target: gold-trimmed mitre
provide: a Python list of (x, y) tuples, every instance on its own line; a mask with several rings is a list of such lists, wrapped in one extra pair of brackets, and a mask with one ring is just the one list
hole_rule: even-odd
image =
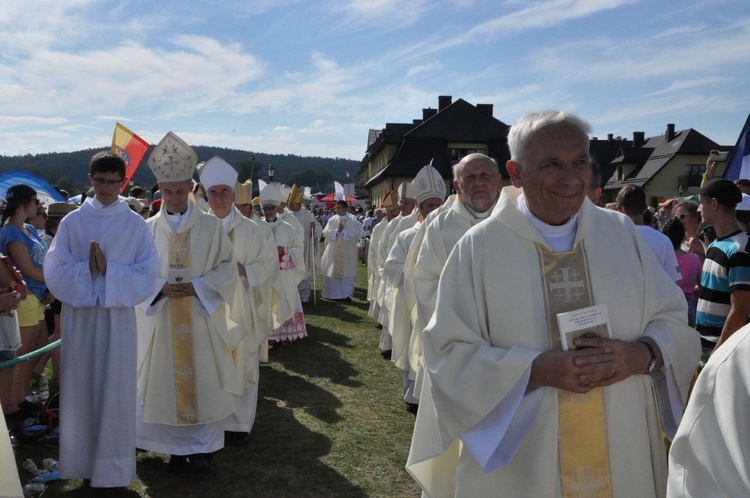
[(170, 131), (155, 147), (148, 160), (148, 164), (159, 183), (185, 181), (192, 179), (193, 174), (197, 163), (197, 157), (194, 151), (185, 142), (172, 132)]

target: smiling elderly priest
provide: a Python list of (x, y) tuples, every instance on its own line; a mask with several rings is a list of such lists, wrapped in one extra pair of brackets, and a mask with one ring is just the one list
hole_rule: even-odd
[[(666, 488), (666, 455), (661, 431), (674, 436), (700, 353), (698, 335), (687, 326), (686, 303), (679, 288), (668, 278), (630, 220), (617, 213), (596, 208), (586, 197), (591, 177), (587, 123), (567, 113), (553, 111), (526, 115), (510, 129), (508, 140), (511, 157), (506, 166), (514, 186), (504, 189), (490, 218), (469, 230), (452, 251), (440, 278), (435, 312), (422, 337), (426, 377), (407, 466), (429, 496), (582, 496), (647, 497), (664, 496)], [(609, 338), (575, 338), (571, 350), (562, 350), (557, 314), (593, 307), (608, 315)]]

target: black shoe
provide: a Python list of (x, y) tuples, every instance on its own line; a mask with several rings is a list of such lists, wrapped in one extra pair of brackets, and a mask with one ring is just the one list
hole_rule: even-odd
[(225, 442), (227, 445), (240, 447), (249, 445), (250, 440), (250, 434), (246, 432), (225, 431)]
[(181, 455), (171, 455), (168, 464), (168, 470), (174, 472), (186, 472), (190, 470), (191, 466), (187, 456)]
[(419, 404), (413, 403), (405, 402), (406, 406), (406, 411), (416, 416), (418, 411)]
[(383, 358), (387, 360), (391, 360), (392, 358), (392, 350), (388, 349), (390, 350), (381, 351), (381, 353), (380, 353)]

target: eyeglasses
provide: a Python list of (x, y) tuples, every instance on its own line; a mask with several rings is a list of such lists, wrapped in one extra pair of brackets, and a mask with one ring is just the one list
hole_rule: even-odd
[(684, 214), (676, 215), (675, 214), (675, 218), (680, 220), (683, 221), (689, 216), (689, 213), (682, 213)]
[(122, 179), (114, 180), (106, 180), (99, 178), (92, 177), (92, 181), (95, 183), (108, 186), (117, 185), (121, 184), (123, 180)]

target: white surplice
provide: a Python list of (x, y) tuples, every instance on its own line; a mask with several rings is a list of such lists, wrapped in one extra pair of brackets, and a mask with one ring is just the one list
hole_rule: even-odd
[[(548, 348), (547, 312), (542, 300), (543, 291), (536, 245), (550, 246), (515, 203), (520, 190), (506, 187), (490, 218), (468, 231), (451, 252), (439, 281), (435, 312), (422, 338), (426, 374), (407, 467), (429, 496), (490, 496), (501, 492), (509, 496), (560, 496), (558, 465), (558, 435), (557, 389), (545, 387), (526, 392), (533, 359)], [(586, 199), (578, 215), (574, 243), (584, 246), (595, 304), (608, 304), (611, 337), (629, 342), (646, 335), (658, 343), (666, 365), (651, 375), (635, 375), (604, 389), (613, 496), (663, 497), (666, 487), (666, 460), (661, 430), (674, 435), (700, 352), (698, 336), (686, 323), (684, 296), (663, 271), (632, 223), (617, 213), (601, 210)]]
[[(233, 340), (228, 327), (226, 306), (233, 302), (238, 278), (238, 274), (231, 243), (217, 218), (203, 211), (191, 202), (183, 216), (169, 216), (163, 206), (158, 214), (147, 221), (159, 254), (159, 278), (149, 297), (139, 308), (138, 319), (138, 377), (139, 417), (137, 421), (137, 443), (139, 448), (176, 455), (213, 452), (223, 447), (223, 419), (235, 411), (235, 402), (243, 392), (244, 382), (232, 354)], [(194, 374), (196, 384), (197, 424), (179, 424), (177, 409), (170, 312), (170, 299), (159, 295), (168, 277), (170, 245), (170, 234), (189, 231), (190, 257), (190, 279), (197, 295), (191, 298), (192, 307), (191, 314), (193, 332)]]
[[(61, 378), (60, 473), (62, 479), (79, 478), (91, 479), (92, 487), (126, 487), (136, 476), (135, 448), (136, 440), (136, 319), (135, 306), (148, 297), (155, 284), (158, 270), (158, 259), (153, 240), (144, 220), (130, 209), (123, 199), (105, 207), (98, 200), (89, 198), (77, 209), (63, 218), (45, 260), (44, 268), (45, 280), (50, 290), (62, 303), (61, 328), (64, 345), (61, 349)], [(98, 241), (107, 262), (106, 275), (92, 274), (89, 269), (89, 253), (91, 241)]]

